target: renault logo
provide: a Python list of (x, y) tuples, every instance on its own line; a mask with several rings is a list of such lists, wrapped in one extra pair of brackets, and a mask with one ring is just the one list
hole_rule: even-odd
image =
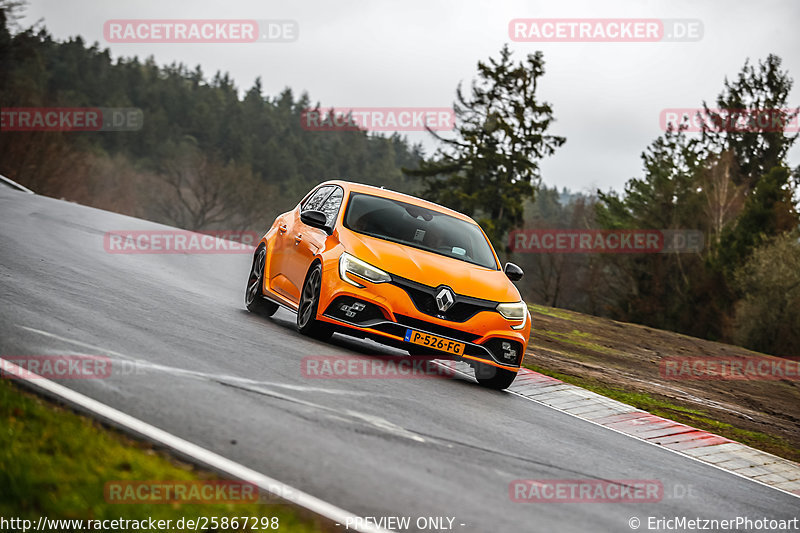
[(435, 298), (438, 309), (442, 312), (446, 312), (455, 302), (454, 294), (452, 290), (446, 287), (444, 287), (436, 294)]

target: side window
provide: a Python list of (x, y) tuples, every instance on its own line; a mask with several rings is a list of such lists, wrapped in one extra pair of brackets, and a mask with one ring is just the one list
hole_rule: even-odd
[(330, 227), (334, 221), (342, 203), (343, 197), (343, 191), (340, 187), (336, 187), (335, 189), (325, 201), (322, 206), (318, 208), (321, 211), (327, 216), (327, 223)]
[(302, 206), (302, 211), (313, 210), (318, 210), (324, 199), (325, 199), (334, 187), (331, 185), (321, 187), (314, 193), (310, 197)]

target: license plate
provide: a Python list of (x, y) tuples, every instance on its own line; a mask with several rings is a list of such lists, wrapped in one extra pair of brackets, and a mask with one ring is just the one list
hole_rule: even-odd
[(441, 351), (457, 355), (463, 355), (465, 344), (460, 342), (455, 341), (410, 329), (407, 329), (405, 336), (405, 341), (424, 346)]

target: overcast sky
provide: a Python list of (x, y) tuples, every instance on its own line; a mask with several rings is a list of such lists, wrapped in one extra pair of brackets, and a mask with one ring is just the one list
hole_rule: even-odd
[[(544, 182), (582, 191), (623, 187), (628, 178), (641, 174), (640, 153), (660, 134), (659, 115), (661, 109), (699, 107), (704, 99), (711, 104), (723, 86), (724, 77), (734, 77), (748, 57), (755, 61), (775, 52), (796, 81), (800, 81), (800, 0), (735, 1), (719, 0), (514, 1), (510, 0), (298, 0), (286, 1), (250, 0), (151, 0), (125, 1), (79, 0), (30, 0), (24, 26), (40, 19), (58, 40), (77, 35), (111, 49), (113, 56), (154, 56), (159, 65), (179, 61), (193, 67), (199, 63), (208, 77), (218, 70), (229, 72), (240, 89), (248, 89), (260, 75), (265, 94), (272, 97), (288, 86), (299, 95), (303, 90), (325, 107), (410, 106), (439, 107), (452, 105), (457, 84), (475, 77), (477, 61), (495, 55), (509, 39), (508, 24), (514, 18), (641, 18), (700, 19), (705, 35), (697, 42), (510, 43), (517, 59), (536, 50), (543, 50), (547, 69), (538, 95), (553, 105), (556, 121), (550, 132), (567, 137), (567, 143), (541, 165)], [(233, 19), (294, 19), (299, 25), (299, 39), (290, 43), (214, 44), (111, 44), (103, 39), (103, 23), (110, 19)], [(800, 145), (790, 152), (790, 165), (800, 165)], [(436, 145), (422, 134), (412, 134), (412, 140), (424, 140), (429, 153)], [(790, 105), (800, 105), (800, 89), (796, 85), (790, 96)]]

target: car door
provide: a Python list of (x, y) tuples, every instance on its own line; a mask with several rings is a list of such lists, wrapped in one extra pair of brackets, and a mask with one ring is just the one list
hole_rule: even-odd
[[(298, 213), (296, 226), (297, 230), (293, 236), (295, 248), (290, 260), (287, 264), (287, 274), (297, 295), (297, 302), (299, 297), (308, 270), (318, 251), (325, 246), (328, 235), (324, 230), (306, 225), (300, 219)], [(343, 199), (343, 189), (338, 186), (334, 186), (320, 203), (310, 202), (303, 206), (302, 211), (314, 209), (321, 211), (326, 214), (328, 226), (334, 223)]]
[[(278, 225), (270, 260), (270, 288), (295, 303), (299, 302), (299, 289), (293, 272), (301, 262), (297, 259), (298, 247), (303, 237), (303, 231), (309, 228), (300, 221), (300, 210), (319, 208), (334, 188), (332, 185), (326, 185), (309, 194), (303, 203), (294, 210), (283, 216)], [(302, 279), (299, 286), (302, 287)]]

